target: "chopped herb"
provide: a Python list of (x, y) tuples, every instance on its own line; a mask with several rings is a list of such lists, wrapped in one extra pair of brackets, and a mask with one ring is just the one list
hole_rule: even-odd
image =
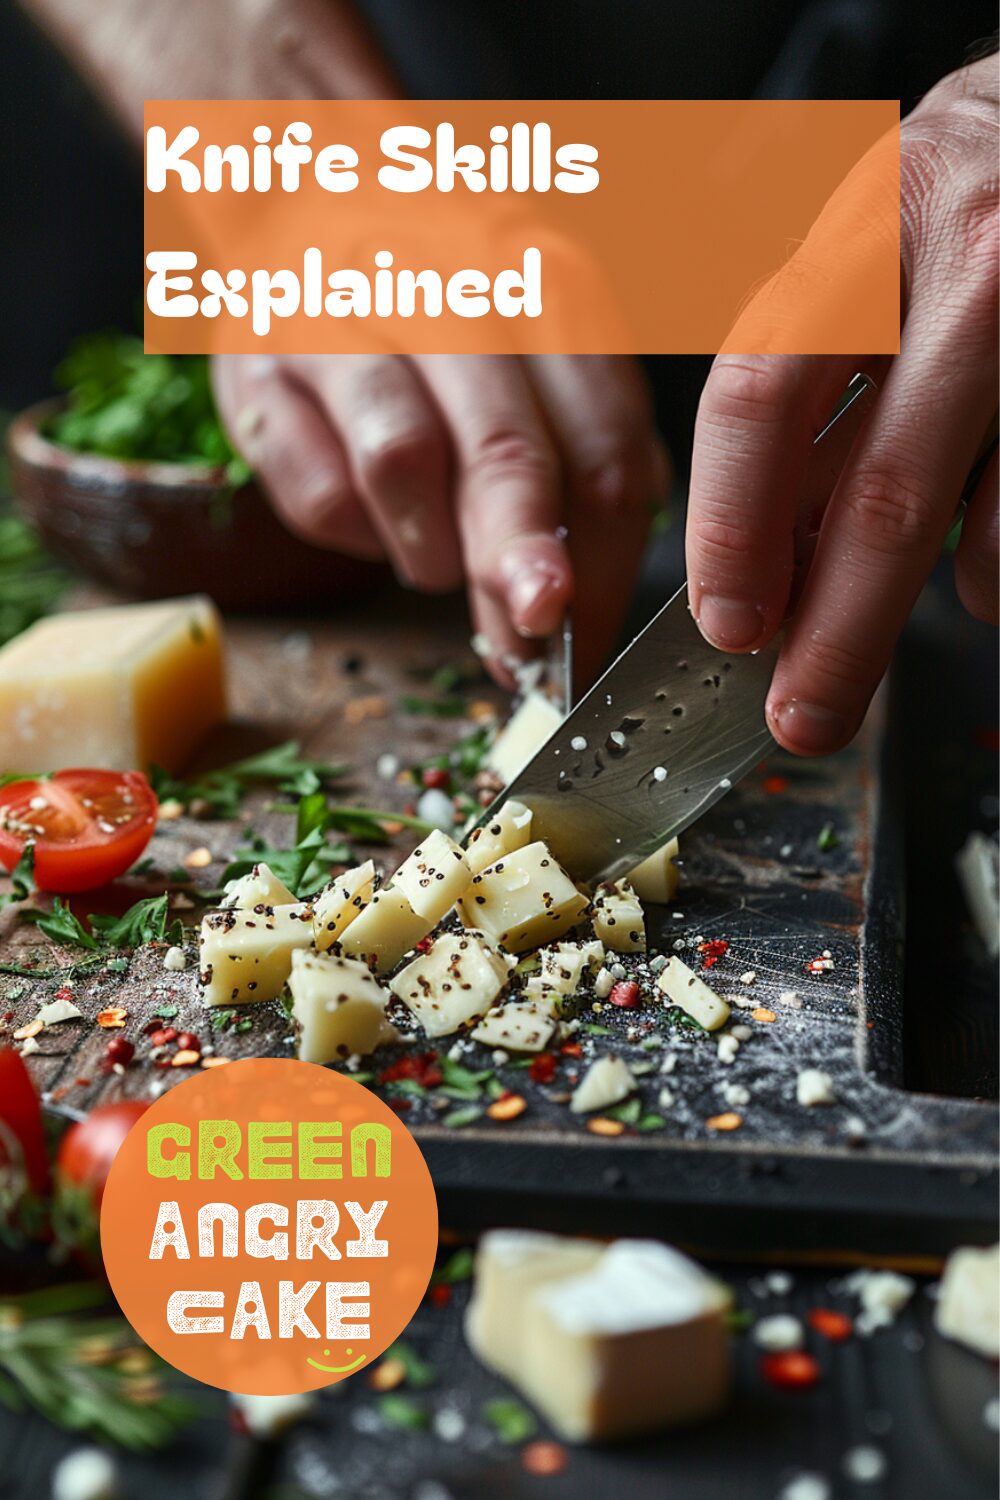
[(11, 888), (10, 892), (0, 897), (0, 909), (7, 905), (23, 902), (35, 892), (34, 877), (34, 844), (28, 843), (14, 868), (10, 873)]
[[(174, 1019), (178, 1013), (178, 1007), (175, 1005), (162, 1005), (155, 1009), (152, 1013), (155, 1017), (166, 1020)], [(227, 1012), (226, 1014), (233, 1014), (233, 1012)]]
[(35, 533), (20, 516), (4, 513), (0, 508), (0, 645), (13, 638), (52, 609), (68, 585), (69, 575), (51, 559)]
[(443, 1116), (441, 1123), (445, 1126), (451, 1128), (461, 1128), (470, 1124), (481, 1117), (483, 1112), (480, 1107), (471, 1105), (466, 1108), (451, 1111)]
[[(236, 1016), (236, 1012), (230, 1008), (221, 1010), (213, 1011), (210, 1022), (212, 1029), (218, 1031), (225, 1030), (230, 1024)], [(162, 1011), (155, 1014), (162, 1015)]]
[(234, 1025), (233, 1030), (237, 1033), (244, 1033), (252, 1029), (253, 1022), (251, 1017), (247, 1016), (239, 1019)]
[(386, 1358), (395, 1358), (402, 1364), (405, 1370), (406, 1383), (414, 1389), (422, 1389), (432, 1384), (437, 1376), (433, 1367), (418, 1356), (409, 1344), (398, 1340), (386, 1352)]
[(115, 948), (133, 949), (145, 943), (166, 940), (170, 926), (168, 893), (164, 892), (160, 896), (139, 900), (119, 918), (91, 914), (88, 919), (92, 930), (103, 945)]
[(407, 715), (449, 718), (461, 717), (465, 711), (465, 700), (457, 696), (442, 697), (437, 699), (407, 694), (400, 699), (400, 706)]
[(427, 1410), (410, 1397), (392, 1391), (381, 1396), (376, 1403), (379, 1414), (386, 1425), (397, 1429), (414, 1431), (427, 1428), (430, 1423), (430, 1416)]
[(603, 1112), (606, 1117), (619, 1121), (624, 1124), (633, 1125), (638, 1124), (642, 1111), (641, 1099), (635, 1097)]
[(289, 740), (271, 749), (235, 762), (189, 781), (174, 778), (157, 766), (150, 769), (150, 781), (160, 801), (175, 800), (188, 810), (193, 803), (205, 803), (215, 816), (229, 819), (236, 815), (248, 790), (255, 785), (273, 784), (289, 795), (300, 797), (315, 794), (327, 783), (341, 777), (347, 768), (343, 765), (302, 757), (298, 740)]
[(750, 1309), (732, 1308), (727, 1315), (727, 1323), (731, 1332), (742, 1332), (751, 1326), (755, 1320), (755, 1315)]
[(828, 821), (821, 829), (816, 839), (817, 847), (825, 853), (838, 847), (840, 842), (833, 823)]
[(485, 1421), (493, 1428), (501, 1442), (512, 1445), (523, 1443), (532, 1437), (537, 1430), (537, 1422), (533, 1413), (522, 1403), (514, 1398), (504, 1397), (489, 1401), (482, 1407), (482, 1414)]
[(473, 1096), (477, 1095), (481, 1085), (494, 1076), (492, 1068), (473, 1072), (446, 1056), (442, 1056), (439, 1061), (444, 1083), (451, 1089), (471, 1092)]
[(106, 967), (109, 971), (115, 973), (123, 973), (128, 972), (129, 967), (129, 963), (127, 959), (123, 957), (118, 957), (107, 960)]
[(666, 1120), (660, 1115), (655, 1113), (641, 1114), (636, 1123), (636, 1128), (641, 1132), (651, 1132), (664, 1128), (666, 1124)]
[(436, 1284), (456, 1284), (469, 1280), (473, 1276), (475, 1257), (474, 1250), (468, 1246), (463, 1246), (454, 1252), (442, 1267), (435, 1270), (432, 1280)]
[(40, 931), (53, 942), (62, 945), (74, 945), (95, 951), (99, 945), (96, 939), (62, 901), (56, 896), (49, 914), (36, 915), (35, 922)]
[(613, 1035), (612, 1030), (606, 1027), (592, 1023), (585, 1023), (581, 1029), (590, 1035), (603, 1036)]

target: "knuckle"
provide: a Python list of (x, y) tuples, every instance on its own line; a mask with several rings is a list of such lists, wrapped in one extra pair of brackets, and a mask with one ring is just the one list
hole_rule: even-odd
[(581, 505), (588, 510), (628, 515), (646, 512), (652, 499), (653, 477), (653, 458), (648, 435), (622, 432), (611, 436), (586, 455), (579, 467), (576, 488)]
[(859, 484), (845, 498), (845, 512), (860, 541), (877, 551), (895, 553), (912, 551), (925, 545), (936, 518), (936, 508), (931, 497), (914, 481), (901, 474), (886, 470), (866, 473)]
[(357, 456), (358, 476), (363, 487), (376, 491), (386, 488), (393, 488), (432, 466), (437, 458), (436, 446), (432, 434), (425, 430), (415, 428), (410, 430), (380, 436), (362, 445)]
[(540, 438), (528, 430), (512, 424), (498, 424), (484, 428), (474, 441), (469, 467), (474, 477), (486, 479), (500, 477), (521, 476), (533, 479), (549, 480), (553, 475), (555, 467), (553, 457)]
[(702, 399), (701, 414), (710, 420), (737, 421), (756, 424), (780, 422), (788, 413), (791, 396), (787, 381), (782, 375), (781, 362), (763, 357), (758, 360), (748, 360), (717, 362), (708, 376)]
[(745, 528), (734, 520), (727, 519), (720, 511), (697, 518), (692, 525), (692, 537), (699, 554), (701, 565), (709, 567), (715, 566), (728, 569), (745, 568), (748, 564), (748, 538)]
[(801, 676), (817, 686), (810, 686), (808, 696), (815, 702), (837, 702), (845, 697), (856, 698), (861, 686), (871, 679), (873, 667), (873, 657), (871, 651), (848, 640), (834, 638), (824, 630), (812, 633), (802, 644), (800, 663)]

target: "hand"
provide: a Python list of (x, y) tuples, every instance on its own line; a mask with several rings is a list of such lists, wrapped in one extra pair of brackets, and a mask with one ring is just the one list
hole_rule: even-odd
[(498, 680), (511, 685), (510, 659), (523, 657), (526, 639), (548, 636), (558, 627), (575, 592), (581, 606), (575, 617), (575, 656), (582, 680), (590, 681), (608, 652), (629, 600), (654, 501), (664, 496), (668, 464), (652, 426), (649, 400), (639, 368), (630, 359), (611, 357), (418, 356), (227, 356), (214, 359), (215, 389), (222, 417), (289, 527), (308, 540), (358, 557), (388, 556), (402, 582), (430, 592), (454, 589), (466, 579), (475, 628), (490, 642), (489, 663)]
[[(997, 69), (995, 55), (946, 77), (903, 123), (901, 142), (901, 246), (903, 302), (900, 352), (887, 368), (875, 408), (855, 445), (823, 523), (815, 560), (783, 642), (767, 704), (768, 725), (779, 742), (795, 754), (832, 752), (852, 739), (890, 659), (897, 638), (940, 551), (969, 471), (997, 408)], [(693, 612), (705, 637), (723, 650), (747, 652), (765, 645), (786, 617), (791, 579), (793, 524), (812, 441), (862, 359), (782, 356), (717, 358), (703, 393), (696, 428), (687, 534), (687, 562)], [(954, 567), (959, 597), (973, 616), (996, 624), (998, 560), (997, 459), (995, 452), (968, 506)]]

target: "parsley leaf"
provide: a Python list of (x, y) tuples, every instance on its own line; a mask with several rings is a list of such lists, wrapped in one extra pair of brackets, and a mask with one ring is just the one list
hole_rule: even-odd
[(482, 1414), (487, 1423), (493, 1428), (501, 1442), (512, 1445), (523, 1443), (533, 1436), (537, 1429), (537, 1422), (532, 1412), (519, 1401), (514, 1398), (497, 1398), (486, 1403), (482, 1409)]
[(166, 940), (169, 922), (168, 893), (164, 892), (161, 896), (140, 900), (132, 906), (119, 918), (91, 914), (89, 920), (92, 929), (102, 944), (110, 947), (133, 949), (144, 943)]
[(98, 942), (66, 905), (56, 896), (50, 913), (46, 915), (38, 915), (35, 920), (40, 931), (54, 942), (61, 945), (75, 945), (96, 951), (99, 946)]
[(22, 902), (34, 893), (34, 844), (28, 843), (14, 868), (10, 873), (11, 887), (10, 892), (0, 897), (0, 909), (7, 905)]
[(299, 797), (319, 792), (323, 785), (344, 775), (345, 765), (302, 757), (298, 740), (289, 740), (277, 746), (187, 781), (172, 777), (160, 767), (151, 767), (149, 779), (160, 801), (176, 800), (188, 810), (192, 804), (205, 803), (214, 815), (223, 818), (231, 818), (236, 815), (248, 790), (254, 785), (272, 784), (286, 794)]

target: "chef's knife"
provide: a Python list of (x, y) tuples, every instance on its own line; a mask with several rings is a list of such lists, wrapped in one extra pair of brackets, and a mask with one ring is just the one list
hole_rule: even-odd
[[(533, 836), (544, 840), (577, 879), (617, 879), (696, 820), (774, 747), (763, 713), (779, 642), (751, 655), (725, 654), (706, 643), (692, 617), (685, 584), (632, 642), (489, 809), (482, 823), (508, 798), (522, 802), (533, 810)], [(816, 439), (804, 486), (795, 543), (797, 576), (808, 568), (826, 504), (876, 389), (866, 375), (853, 379), (834, 416)]]

